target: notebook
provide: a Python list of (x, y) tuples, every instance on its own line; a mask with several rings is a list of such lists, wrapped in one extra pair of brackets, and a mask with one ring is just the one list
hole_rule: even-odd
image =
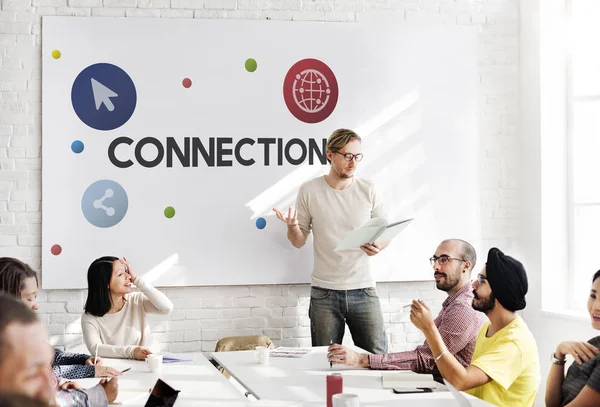
[(400, 388), (404, 389), (415, 388), (413, 389), (422, 388), (436, 389), (436, 384), (431, 374), (420, 374), (408, 371), (396, 371), (392, 372), (382, 372), (382, 382), (383, 388), (387, 389)]

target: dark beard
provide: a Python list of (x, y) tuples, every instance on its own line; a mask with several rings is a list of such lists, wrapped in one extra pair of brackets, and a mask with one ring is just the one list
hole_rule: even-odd
[(436, 288), (442, 291), (447, 292), (451, 290), (459, 284), (460, 282), (461, 277), (460, 276), (454, 280), (450, 278), (449, 278), (447, 274), (444, 275), (445, 283), (441, 282), (436, 282)]
[[(475, 292), (474, 293), (475, 296), (472, 305), (475, 310), (486, 313), (487, 312), (493, 310), (495, 306), (495, 297), (493, 293), (494, 292), (492, 292), (487, 300), (483, 300), (479, 298)], [(476, 306), (476, 301), (478, 301), (478, 303)]]

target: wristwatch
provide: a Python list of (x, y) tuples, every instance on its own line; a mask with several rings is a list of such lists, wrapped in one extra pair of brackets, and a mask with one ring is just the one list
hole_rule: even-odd
[(552, 353), (551, 357), (551, 361), (553, 364), (560, 365), (565, 365), (566, 361), (566, 359), (558, 359), (555, 357), (555, 353)]

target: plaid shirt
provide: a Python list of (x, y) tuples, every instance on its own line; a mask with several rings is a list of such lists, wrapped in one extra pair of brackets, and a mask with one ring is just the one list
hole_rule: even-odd
[[(477, 337), (485, 318), (484, 314), (473, 309), (472, 305), (473, 295), (471, 285), (467, 284), (456, 293), (446, 299), (442, 305), (442, 309), (434, 322), (449, 352), (465, 367), (470, 365)], [(381, 355), (369, 355), (370, 369), (412, 370), (417, 373), (428, 374), (433, 374), (435, 378), (441, 379), (441, 375), (437, 367), (431, 350), (426, 340), (424, 344), (411, 351)]]

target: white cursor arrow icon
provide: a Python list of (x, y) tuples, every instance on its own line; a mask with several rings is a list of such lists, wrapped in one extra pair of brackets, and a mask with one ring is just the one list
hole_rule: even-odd
[(115, 108), (113, 104), (110, 99), (112, 97), (118, 97), (118, 94), (113, 91), (93, 78), (91, 78), (91, 82), (92, 88), (96, 109), (99, 110), (103, 102), (107, 109), (112, 112)]

